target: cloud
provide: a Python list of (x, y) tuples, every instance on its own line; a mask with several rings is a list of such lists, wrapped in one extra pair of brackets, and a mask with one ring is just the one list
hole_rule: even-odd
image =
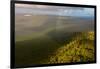
[[(56, 6), (42, 5), (28, 4), (15, 4), (16, 7), (22, 7), (20, 8), (16, 8), (16, 14), (17, 12), (20, 13), (34, 13), (32, 14), (36, 13), (39, 14), (37, 13), (46, 14), (50, 14), (57, 15), (70, 16), (94, 16), (94, 9), (93, 8), (89, 8), (77, 7), (66, 7)], [(23, 8), (24, 8), (24, 9), (23, 10)], [(30, 8), (30, 9), (29, 10), (29, 8)]]
[(51, 6), (39, 5), (33, 5), (29, 4), (31, 5), (27, 4), (15, 4), (15, 7), (19, 7), (26, 8), (47, 8)]

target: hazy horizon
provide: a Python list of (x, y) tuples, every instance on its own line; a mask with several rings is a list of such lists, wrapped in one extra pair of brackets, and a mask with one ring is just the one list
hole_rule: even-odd
[(54, 6), (40, 5), (25, 5), (27, 4), (23, 5), (17, 5), (16, 3), (15, 8), (16, 6), (15, 10), (15, 14), (20, 14), (33, 15), (45, 15), (43, 14), (48, 15), (53, 15), (66, 16), (70, 16), (83, 17), (92, 17), (93, 19), (94, 15), (94, 8), (89, 8), (75, 7), (68, 7)]

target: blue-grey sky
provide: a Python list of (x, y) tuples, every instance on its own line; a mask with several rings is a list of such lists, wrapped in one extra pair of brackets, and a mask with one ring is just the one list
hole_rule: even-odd
[(55, 15), (68, 16), (73, 16), (86, 17), (93, 17), (94, 15), (94, 8), (90, 8), (76, 7), (65, 7), (55, 6), (51, 6), (39, 5), (35, 5), (21, 4), (16, 4), (15, 7), (16, 5), (15, 12), (17, 14), (27, 14), (25, 15), (32, 14), (40, 14), (51, 15)]

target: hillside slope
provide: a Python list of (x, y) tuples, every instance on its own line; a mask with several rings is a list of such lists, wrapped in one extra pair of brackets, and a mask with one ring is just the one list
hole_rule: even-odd
[(40, 62), (43, 63), (43, 62), (46, 63), (50, 64), (55, 63), (63, 63), (78, 62), (83, 62), (94, 61), (94, 32), (85, 32), (81, 33), (82, 34), (75, 36), (77, 37), (72, 38), (72, 41), (68, 44), (66, 44), (58, 49), (54, 54), (55, 55), (50, 56), (49, 59), (42, 62)]

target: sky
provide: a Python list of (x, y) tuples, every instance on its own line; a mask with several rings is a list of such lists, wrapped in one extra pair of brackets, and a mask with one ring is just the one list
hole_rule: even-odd
[(50, 15), (54, 15), (67, 16), (73, 16), (86, 17), (93, 17), (94, 15), (94, 8), (90, 8), (76, 7), (67, 7), (55, 6), (41, 5), (36, 5), (22, 4), (15, 4), (15, 13), (18, 14), (41, 14)]

